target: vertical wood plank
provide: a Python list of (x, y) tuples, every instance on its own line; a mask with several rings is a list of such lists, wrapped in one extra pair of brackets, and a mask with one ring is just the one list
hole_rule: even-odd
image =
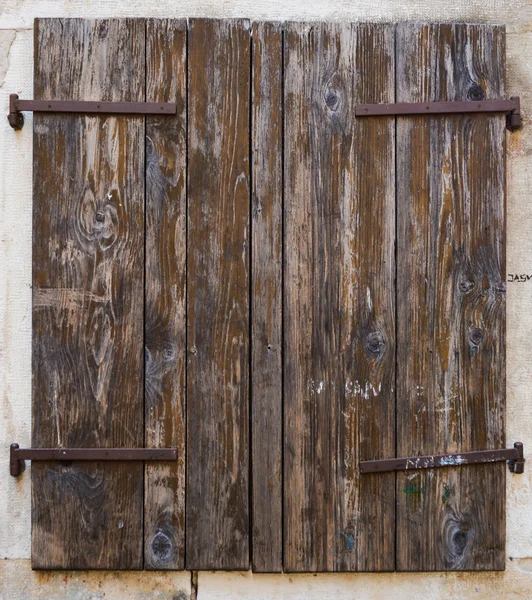
[[(437, 117), (397, 118), (398, 179), (397, 192), (398, 216), (398, 456), (479, 450), (504, 446), (505, 369), (505, 116), (480, 114)], [(397, 569), (402, 570), (465, 570), (504, 569), (505, 559), (505, 464), (491, 464), (398, 474)], [(481, 25), (434, 25), (410, 24), (397, 27), (397, 102), (456, 101), (503, 98), (504, 92), (505, 38), (504, 28)]]
[(189, 139), (188, 185), (187, 332), (187, 434), (186, 563), (188, 569), (247, 569), (249, 565), (249, 366), (250, 178), (250, 34), (247, 20), (193, 20), (189, 21), (188, 99)]
[(252, 120), (252, 472), (252, 567), (255, 572), (280, 572), (282, 568), (282, 366), (282, 50), (282, 26), (277, 23), (254, 23), (253, 27)]
[[(36, 114), (34, 118), (33, 248), (33, 415), (32, 442), (35, 447), (140, 447), (143, 443), (144, 129), (143, 117), (85, 116)], [(32, 468), (32, 559), (34, 568), (142, 568), (142, 512), (143, 466), (137, 463), (33, 463)], [(143, 101), (145, 85), (145, 25), (143, 20), (103, 20), (49, 19), (35, 22), (35, 98), (44, 99), (124, 101)]]
[(394, 251), (395, 217), (394, 160), (394, 119), (354, 120), (354, 105), (358, 102), (394, 102), (394, 32), (389, 25), (317, 24), (288, 24), (285, 33), (285, 129), (284, 267), (285, 271), (284, 423), (285, 427), (284, 475), (284, 569), (290, 571), (392, 570), (394, 566), (394, 474), (359, 477), (358, 461), (394, 452), (395, 276)]
[(147, 116), (146, 121), (146, 271), (145, 300), (145, 442), (147, 447), (176, 447), (178, 454), (177, 462), (145, 463), (145, 513), (144, 552), (146, 569), (183, 569), (185, 549), (185, 432), (186, 287), (186, 21), (149, 19), (146, 26), (146, 102), (176, 102), (178, 114), (174, 117)]

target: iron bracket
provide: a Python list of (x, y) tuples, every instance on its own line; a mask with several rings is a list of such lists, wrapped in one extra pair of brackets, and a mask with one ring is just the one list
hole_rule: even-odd
[(21, 100), (17, 94), (10, 94), (10, 109), (8, 120), (11, 127), (16, 130), (22, 129), (24, 122), (22, 111), (28, 111), (54, 113), (113, 114), (146, 115), (174, 115), (178, 112), (176, 103), (127, 102), (81, 101), (43, 100)]
[(373, 104), (359, 104), (355, 106), (355, 116), (361, 117), (374, 116), (398, 116), (428, 114), (445, 114), (468, 113), (499, 112), (507, 113), (507, 127), (511, 132), (519, 129), (522, 125), (519, 97), (513, 97), (509, 99), (473, 101), (441, 102)]
[(10, 474), (14, 477), (19, 476), (25, 467), (24, 460), (41, 461), (164, 461), (172, 461), (177, 459), (177, 451), (173, 448), (33, 448), (21, 449), (18, 444), (14, 443), (10, 447)]
[(509, 461), (509, 468), (512, 473), (519, 474), (524, 473), (524, 463), (525, 463), (523, 446), (522, 442), (516, 442), (513, 448), (465, 452), (454, 454), (442, 454), (438, 455), (364, 461), (359, 463), (361, 474), (418, 469), (427, 469), (474, 464), (481, 464), (504, 461)]

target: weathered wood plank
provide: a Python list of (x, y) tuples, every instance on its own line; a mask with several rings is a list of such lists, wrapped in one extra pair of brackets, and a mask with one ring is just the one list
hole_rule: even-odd
[(188, 64), (188, 200), (187, 313), (188, 335), (187, 400), (186, 563), (188, 569), (247, 569), (249, 564), (249, 502), (248, 498), (249, 444), (249, 326), (250, 164), (250, 35), (248, 22), (239, 20), (194, 20), (189, 21)]
[(254, 23), (253, 28), (252, 121), (252, 387), (252, 565), (254, 572), (282, 572), (282, 322), (282, 50), (282, 26), (277, 23)]
[(144, 552), (146, 568), (163, 569), (183, 569), (185, 549), (185, 442), (186, 403), (185, 399), (186, 341), (186, 21), (149, 19), (146, 30), (146, 102), (175, 102), (178, 108), (176, 117), (146, 117), (146, 271), (145, 300), (145, 441), (147, 447), (176, 447), (178, 452), (177, 463), (145, 463), (145, 507)]
[(284, 423), (285, 428), (284, 475), (284, 569), (293, 571), (391, 570), (394, 566), (394, 475), (359, 477), (358, 460), (389, 455), (394, 452), (395, 276), (394, 251), (395, 215), (394, 166), (394, 118), (354, 119), (354, 103), (394, 101), (394, 31), (389, 25), (317, 24), (288, 24), (285, 33), (285, 108), (284, 303), (285, 334)]
[[(398, 457), (504, 447), (505, 367), (505, 116), (479, 115), (399, 118), (397, 123), (398, 287)], [(493, 464), (398, 474), (397, 566), (398, 570), (466, 570), (503, 569), (505, 561), (505, 464)], [(505, 33), (502, 27), (478, 25), (433, 25), (411, 24), (397, 27), (397, 102), (408, 102), (495, 99), (504, 97)]]
[[(32, 443), (36, 447), (142, 447), (143, 438), (144, 119), (140, 117), (83, 116), (36, 114), (34, 120), (33, 242), (33, 412)], [(137, 463), (73, 463), (32, 464), (32, 558), (34, 568), (142, 568), (142, 510), (143, 466)], [(35, 22), (35, 97), (42, 99), (125, 101), (144, 101), (145, 27), (144, 20), (75, 20), (49, 19)]]

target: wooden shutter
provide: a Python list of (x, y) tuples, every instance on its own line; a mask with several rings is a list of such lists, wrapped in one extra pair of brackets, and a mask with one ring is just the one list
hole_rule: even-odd
[(283, 567), (283, 382), (283, 263), (283, 26), (272, 23), (259, 23), (253, 25), (252, 100), (252, 316), (252, 378), (251, 412), (252, 538), (252, 569), (257, 572), (280, 572)]
[(355, 118), (355, 104), (496, 99), (504, 97), (504, 29), (485, 25), (305, 23), (250, 23), (244, 20), (47, 20), (35, 22), (35, 97), (41, 99), (172, 102), (177, 106), (173, 116), (35, 114), (34, 127), (33, 387), (33, 446), (38, 447), (174, 447), (179, 455), (174, 462), (38, 463), (33, 464), (33, 564), (35, 568), (230, 569), (276, 572), (502, 569), (505, 557), (505, 468), (499, 464), (362, 475), (360, 460), (504, 447), (505, 116), (490, 114)]
[[(34, 122), (33, 266), (33, 405), (32, 444), (36, 447), (140, 447), (144, 445), (143, 341), (144, 319), (144, 198), (145, 126), (143, 117), (36, 114)], [(142, 568), (143, 464), (120, 462), (115, 463), (34, 463), (32, 470), (32, 560), (34, 568)], [(98, 21), (49, 19), (35, 22), (35, 97), (40, 99), (123, 101), (145, 101), (145, 23), (142, 19)]]
[(358, 102), (392, 102), (394, 91), (394, 64), (393, 27), (382, 25), (320, 24), (288, 24), (285, 34), (285, 146), (284, 263), (285, 267), (284, 424), (284, 554), (286, 571), (394, 570), (394, 475), (388, 473), (360, 478), (357, 461), (394, 453), (395, 296), (394, 291), (394, 118), (355, 120), (354, 105)]
[[(479, 114), (407, 119), (397, 118), (397, 296), (398, 300), (397, 377), (397, 447), (399, 456), (430, 454), (505, 447), (505, 116)], [(503, 569), (505, 560), (505, 464), (491, 464), (397, 474), (397, 566), (398, 570)], [(402, 25), (397, 27), (397, 102), (411, 102), (498, 99), (504, 96), (505, 36), (502, 27), (458, 25)]]
[(250, 34), (247, 23), (239, 21), (196, 20), (189, 25), (188, 98), (188, 206), (187, 257), (187, 399), (187, 567), (191, 569), (248, 569), (249, 560), (249, 323), (250, 301), (249, 285), (250, 207)]
[(145, 239), (145, 390), (144, 394), (145, 446), (150, 447), (176, 447), (178, 454), (177, 463), (145, 463), (144, 568), (163, 569), (183, 569), (185, 565), (186, 390), (186, 258), (187, 254), (186, 197), (187, 126), (186, 103), (187, 26), (184, 20), (148, 20), (146, 24), (146, 102), (177, 102), (177, 118), (147, 116), (145, 128), (145, 182), (146, 204)]

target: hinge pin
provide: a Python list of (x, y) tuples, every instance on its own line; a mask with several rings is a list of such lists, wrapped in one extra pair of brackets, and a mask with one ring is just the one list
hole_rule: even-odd
[(16, 94), (10, 94), (10, 111), (8, 117), (8, 121), (11, 127), (15, 130), (21, 130), (24, 124), (24, 117), (22, 113), (18, 110), (17, 103), (19, 96)]
[(512, 97), (511, 99), (515, 104), (514, 108), (507, 114), (507, 127), (510, 131), (514, 131), (522, 127), (522, 122), (520, 110), (520, 97)]

